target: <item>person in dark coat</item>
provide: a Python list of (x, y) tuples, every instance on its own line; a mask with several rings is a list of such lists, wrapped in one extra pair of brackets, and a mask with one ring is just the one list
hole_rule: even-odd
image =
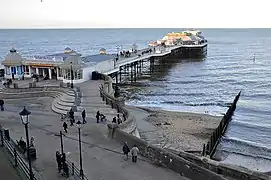
[(112, 123), (117, 123), (117, 120), (115, 116), (112, 121)]
[(56, 158), (58, 169), (59, 174), (60, 173), (62, 168), (61, 156), (59, 151), (57, 151), (56, 154)]
[(117, 114), (117, 121), (119, 125), (120, 123), (121, 125), (122, 121), (119, 114)]
[(100, 112), (98, 111), (97, 110), (96, 117), (97, 123), (99, 123), (100, 116)]
[(70, 126), (73, 126), (74, 120), (75, 122), (74, 116), (74, 112), (71, 108), (69, 112), (70, 120)]
[(83, 124), (87, 123), (86, 122), (86, 114), (85, 110), (83, 110), (81, 116), (82, 114)]
[(4, 111), (4, 100), (0, 99), (0, 105), (1, 111)]
[(62, 175), (65, 175), (68, 179), (69, 175), (69, 168), (66, 162), (64, 162), (63, 165), (63, 170), (64, 174)]
[(125, 160), (128, 160), (128, 154), (130, 151), (129, 147), (128, 146), (127, 142), (125, 142), (123, 147), (122, 150), (125, 156)]
[(65, 132), (66, 134), (67, 132), (67, 128), (68, 126), (66, 122), (63, 123), (63, 128)]

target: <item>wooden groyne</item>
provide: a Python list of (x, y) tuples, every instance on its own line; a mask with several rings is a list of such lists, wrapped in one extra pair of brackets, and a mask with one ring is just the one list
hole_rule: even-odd
[(223, 117), (219, 125), (212, 134), (209, 141), (208, 142), (206, 146), (205, 144), (203, 145), (202, 156), (204, 156), (209, 155), (211, 159), (214, 154), (216, 150), (216, 148), (219, 143), (221, 137), (223, 136), (227, 129), (228, 125), (230, 122), (232, 118), (234, 112), (236, 108), (236, 105), (238, 101), (241, 94), (241, 91), (240, 91), (229, 108), (226, 113)]

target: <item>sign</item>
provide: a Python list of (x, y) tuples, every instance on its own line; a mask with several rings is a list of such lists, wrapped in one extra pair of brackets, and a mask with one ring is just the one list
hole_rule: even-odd
[(41, 64), (33, 63), (29, 63), (30, 66), (43, 67), (54, 67), (54, 65), (52, 64)]

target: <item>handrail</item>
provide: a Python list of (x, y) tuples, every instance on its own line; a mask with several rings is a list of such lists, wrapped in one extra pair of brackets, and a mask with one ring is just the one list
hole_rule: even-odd
[[(3, 138), (2, 143), (3, 141), (3, 146), (6, 148), (7, 152), (11, 155), (14, 160), (14, 165), (15, 169), (17, 166), (24, 174), (27, 178), (28, 179), (30, 179), (29, 170), (28, 164), (20, 154), (20, 153), (17, 152), (17, 148), (14, 146), (14, 142), (10, 139), (9, 141), (7, 138), (4, 134), (2, 129), (0, 129), (2, 136), (1, 134), (1, 138)], [(44, 179), (39, 173), (34, 170), (33, 169), (34, 180), (44, 180)], [(9, 142), (12, 141), (13, 143)]]
[(82, 180), (80, 179), (88, 180), (88, 178), (84, 175), (86, 174), (82, 175), (85, 177), (83, 179), (80, 174), (80, 170), (75, 166), (73, 162), (72, 162), (68, 159), (66, 159), (66, 162), (70, 170), (72, 175), (73, 175), (74, 179), (77, 179)]

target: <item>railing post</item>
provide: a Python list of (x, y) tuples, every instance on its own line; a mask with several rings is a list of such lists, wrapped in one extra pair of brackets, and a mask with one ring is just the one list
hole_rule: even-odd
[(4, 146), (4, 142), (3, 131), (4, 130), (0, 129), (1, 141), (1, 146)]
[(74, 175), (74, 170), (75, 166), (74, 168), (74, 163), (72, 163), (72, 175)]
[(17, 156), (17, 152), (15, 148), (14, 149), (14, 162), (15, 162), (14, 166), (17, 167), (18, 165)]

